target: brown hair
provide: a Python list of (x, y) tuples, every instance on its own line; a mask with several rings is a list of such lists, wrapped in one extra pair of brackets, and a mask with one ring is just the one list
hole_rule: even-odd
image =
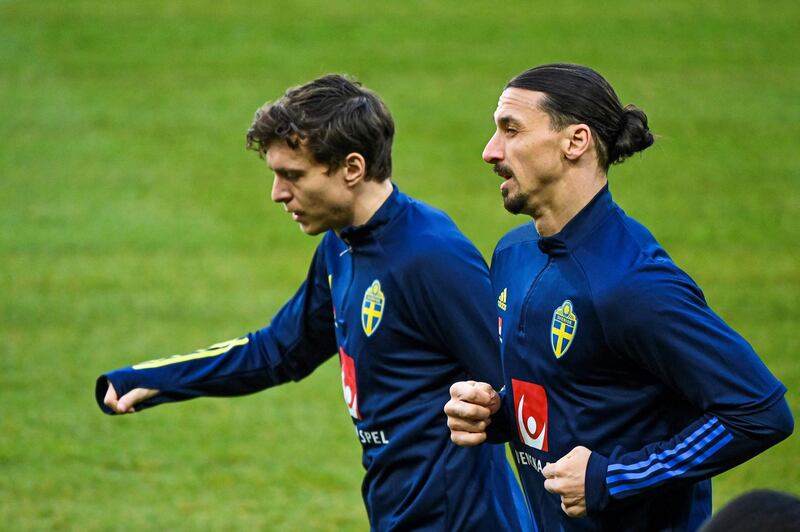
[(253, 122), (247, 133), (247, 148), (257, 151), (263, 158), (272, 142), (280, 139), (293, 149), (297, 149), (303, 144), (307, 145), (317, 162), (326, 164), (333, 168), (342, 165), (348, 153), (357, 152), (365, 158), (367, 179), (382, 181), (390, 177), (392, 172), (391, 149), (394, 133), (394, 123), (387, 107), (375, 93), (361, 86), (358, 82), (337, 74), (330, 74), (314, 80), (301, 86), (288, 89), (282, 98), (274, 102), (266, 104), (257, 111)]

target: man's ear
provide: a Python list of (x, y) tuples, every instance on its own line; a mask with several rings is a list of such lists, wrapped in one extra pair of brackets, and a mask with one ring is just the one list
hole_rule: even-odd
[(346, 185), (351, 187), (362, 181), (366, 176), (366, 162), (364, 158), (360, 153), (352, 152), (346, 156), (343, 164), (345, 183)]
[(587, 124), (573, 124), (565, 128), (562, 144), (563, 153), (565, 158), (572, 161), (576, 161), (589, 149), (593, 142), (593, 137), (591, 129)]

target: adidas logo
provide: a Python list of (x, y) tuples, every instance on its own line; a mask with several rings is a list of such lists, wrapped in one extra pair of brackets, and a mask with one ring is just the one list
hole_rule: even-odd
[(507, 309), (507, 288), (504, 288), (498, 297), (497, 303), (499, 308), (504, 311)]

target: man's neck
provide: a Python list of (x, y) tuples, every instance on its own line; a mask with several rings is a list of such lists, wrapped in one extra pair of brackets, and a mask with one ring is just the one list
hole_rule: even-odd
[(391, 179), (387, 179), (381, 182), (364, 182), (357, 195), (354, 205), (352, 225), (357, 226), (362, 225), (370, 219), (390, 196), (393, 190)]
[(600, 172), (590, 176), (566, 176), (552, 185), (550, 192), (537, 208), (537, 212), (532, 215), (538, 233), (543, 237), (551, 236), (561, 231), (592, 199), (607, 183), (607, 178), (605, 174)]

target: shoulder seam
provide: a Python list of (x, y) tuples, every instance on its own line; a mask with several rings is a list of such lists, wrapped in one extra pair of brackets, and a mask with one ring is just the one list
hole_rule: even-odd
[[(605, 321), (602, 316), (597, 307), (596, 300), (593, 290), (591, 277), (587, 273), (581, 261), (576, 255), (574, 251), (570, 250), (570, 256), (580, 270), (586, 282), (589, 292), (591, 305), (594, 312), (597, 317), (604, 342), (611, 352), (614, 352), (608, 340), (608, 336), (606, 332)], [(619, 210), (615, 209), (609, 216), (614, 215), (618, 218), (627, 236), (635, 242), (640, 257), (644, 254), (640, 242), (631, 233), (628, 226), (619, 214)], [(577, 247), (578, 249), (582, 246), (583, 240)], [(609, 218), (607, 216), (604, 220)]]

